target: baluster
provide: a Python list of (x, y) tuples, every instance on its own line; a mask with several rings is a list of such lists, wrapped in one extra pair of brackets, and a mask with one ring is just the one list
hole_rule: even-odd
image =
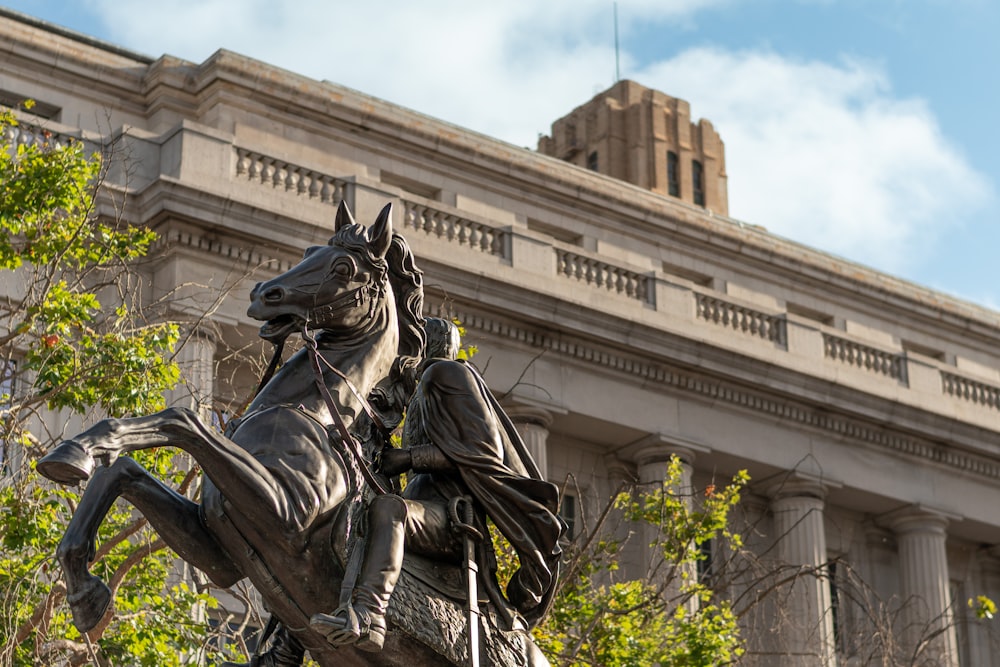
[(297, 188), (297, 193), (302, 196), (312, 197), (312, 186), (315, 174), (311, 171), (305, 170), (301, 172)]
[(287, 174), (287, 163), (283, 162), (277, 162), (276, 160), (274, 173), (272, 177), (272, 186), (276, 188), (280, 187), (284, 190)]
[(404, 201), (404, 228), (409, 227), (415, 229), (417, 228), (416, 221), (416, 213), (414, 205), (412, 203)]
[(274, 161), (272, 158), (264, 157), (262, 158), (261, 181), (262, 184), (272, 184), (275, 171)]
[(247, 153), (250, 160), (250, 164), (247, 171), (248, 179), (255, 182), (259, 182), (261, 178), (262, 164), (261, 156), (251, 153)]
[(469, 231), (469, 238), (468, 240), (470, 248), (474, 249), (478, 249), (479, 242), (481, 238), (481, 232), (479, 226), (474, 223), (469, 223), (470, 230)]
[(248, 173), (251, 162), (248, 152), (244, 149), (237, 149), (238, 157), (236, 168), (236, 172), (237, 176), (243, 175)]
[(289, 166), (285, 180), (285, 187), (286, 191), (290, 191), (298, 195), (298, 188), (300, 176), (299, 171), (300, 167)]
[(324, 175), (321, 176), (322, 182), (320, 193), (320, 200), (324, 203), (332, 203), (332, 198), (334, 194), (331, 182), (331, 177)]

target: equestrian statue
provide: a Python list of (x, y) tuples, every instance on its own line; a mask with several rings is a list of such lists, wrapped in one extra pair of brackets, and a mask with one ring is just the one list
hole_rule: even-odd
[[(113, 606), (109, 588), (87, 569), (96, 552), (97, 530), (115, 500), (121, 496), (139, 509), (170, 547), (222, 589), (246, 577), (253, 583), (271, 614), (260, 648), (249, 664), (258, 667), (294, 667), (303, 664), (306, 651), (320, 666), (431, 667), (548, 665), (528, 633), (548, 610), (557, 581), (564, 523), (559, 519), (557, 487), (543, 480), (515, 429), (473, 365), (457, 358), (457, 333), (450, 322), (423, 317), (422, 276), (404, 239), (394, 232), (388, 205), (369, 228), (357, 224), (342, 203), (329, 244), (307, 249), (301, 262), (284, 274), (253, 287), (248, 315), (263, 322), (259, 335), (276, 346), (272, 360), (248, 409), (220, 434), (187, 409), (170, 408), (149, 416), (104, 420), (40, 458), (36, 470), (56, 483), (88, 483), (56, 553), (64, 572), (74, 624), (83, 633), (96, 626)], [(199, 504), (154, 478), (127, 454), (142, 449), (170, 446), (188, 452), (206, 476)], [(503, 590), (498, 584), (490, 524), (496, 527), (517, 554), (518, 568)], [(290, 335), (301, 334), (305, 345), (281, 364), (283, 344)], [(403, 422), (402, 447), (393, 448), (388, 435)], [(397, 475), (407, 472), (406, 490), (400, 490)]]

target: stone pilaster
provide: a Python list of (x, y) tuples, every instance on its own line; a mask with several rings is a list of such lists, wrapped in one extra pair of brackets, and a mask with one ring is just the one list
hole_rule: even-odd
[(175, 360), (179, 367), (181, 382), (177, 388), (167, 392), (165, 397), (167, 405), (173, 407), (185, 407), (196, 411), (203, 422), (209, 425), (212, 421), (212, 412), (214, 393), (216, 335), (206, 327), (199, 327), (181, 338), (181, 346), (176, 353)]
[(954, 622), (946, 548), (948, 517), (941, 513), (919, 507), (911, 507), (887, 517), (886, 522), (896, 535), (899, 558), (900, 586), (904, 604), (899, 628), (908, 656), (920, 642), (927, 642), (914, 664), (941, 667), (958, 667), (957, 637)]
[(776, 640), (783, 654), (777, 663), (784, 667), (834, 667), (836, 663), (830, 589), (824, 565), (828, 559), (823, 515), (826, 487), (815, 480), (791, 477), (774, 486), (770, 492), (777, 557), (782, 569), (777, 575), (779, 579), (792, 579), (780, 591), (779, 615)]
[(553, 417), (549, 411), (539, 407), (531, 406), (517, 405), (505, 408), (505, 410), (521, 436), (529, 452), (537, 465), (543, 479), (548, 479), (549, 474), (548, 455), (548, 441), (549, 430)]

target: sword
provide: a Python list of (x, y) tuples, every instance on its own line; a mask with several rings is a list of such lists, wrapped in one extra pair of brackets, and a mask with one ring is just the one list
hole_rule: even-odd
[(453, 529), (463, 533), (466, 561), (468, 644), (468, 667), (480, 667), (480, 638), (481, 616), (478, 600), (478, 565), (475, 555), (475, 543), (484, 540), (483, 534), (473, 525), (474, 513), (472, 498), (465, 495), (451, 499), (449, 508)]

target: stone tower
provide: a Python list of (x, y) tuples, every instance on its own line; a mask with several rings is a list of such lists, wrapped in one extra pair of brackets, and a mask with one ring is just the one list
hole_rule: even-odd
[(628, 80), (623, 80), (553, 123), (551, 136), (540, 137), (538, 148), (540, 152), (665, 195), (672, 196), (722, 215), (728, 215), (727, 182), (723, 142), (709, 121), (703, 119), (692, 123), (689, 103)]

